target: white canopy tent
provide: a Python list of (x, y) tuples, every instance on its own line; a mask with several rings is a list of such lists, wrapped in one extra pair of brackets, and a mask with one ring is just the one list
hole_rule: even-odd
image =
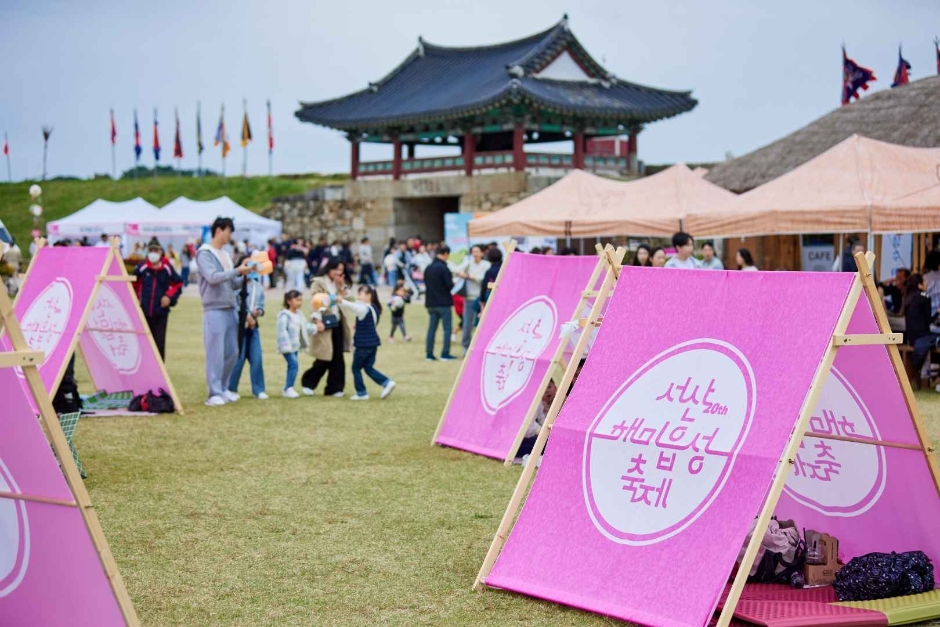
[(100, 241), (100, 235), (105, 234), (110, 236), (117, 235), (127, 238), (136, 223), (152, 220), (160, 211), (157, 207), (139, 197), (125, 202), (115, 202), (99, 199), (79, 210), (59, 220), (53, 221), (47, 224), (48, 239), (50, 243), (65, 239), (80, 239), (85, 236), (93, 243)]
[(201, 239), (203, 226), (208, 228), (217, 217), (233, 218), (235, 226), (235, 239), (248, 241), (256, 245), (262, 245), (272, 237), (277, 238), (281, 235), (282, 225), (280, 221), (265, 218), (239, 205), (226, 196), (208, 201), (196, 201), (183, 197), (177, 198), (159, 210), (153, 220), (140, 225), (141, 236), (156, 236), (162, 240), (166, 239), (170, 242), (180, 237)]

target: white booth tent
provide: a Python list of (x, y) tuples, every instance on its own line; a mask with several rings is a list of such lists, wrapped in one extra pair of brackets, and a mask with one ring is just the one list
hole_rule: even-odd
[(165, 248), (172, 245), (178, 250), (188, 241), (202, 242), (204, 229), (210, 226), (217, 217), (233, 218), (236, 227), (234, 238), (260, 246), (273, 237), (278, 238), (282, 231), (281, 222), (260, 216), (239, 205), (226, 196), (208, 201), (195, 201), (181, 196), (160, 209), (140, 198), (122, 202), (115, 202), (99, 199), (69, 216), (49, 223), (47, 229), (50, 243), (65, 239), (79, 239), (86, 236), (93, 243), (100, 241), (101, 234), (122, 236), (122, 253), (128, 254), (137, 243), (146, 244), (155, 236)]
[(216, 218), (225, 217), (234, 219), (235, 229), (233, 240), (247, 240), (251, 243), (260, 246), (272, 238), (279, 238), (282, 231), (282, 225), (280, 221), (262, 217), (239, 205), (226, 196), (208, 201), (197, 201), (182, 197), (177, 198), (159, 210), (151, 220), (140, 224), (138, 230), (141, 237), (147, 239), (155, 236), (167, 245), (171, 243), (177, 245), (189, 239), (202, 240), (203, 227), (209, 227)]
[(99, 242), (102, 233), (110, 236), (119, 235), (125, 238), (125, 246), (128, 233), (134, 229), (131, 225), (152, 220), (160, 211), (157, 207), (139, 197), (125, 202), (115, 202), (99, 199), (70, 215), (47, 224), (48, 241), (52, 244), (63, 239), (80, 239), (86, 236), (93, 244)]

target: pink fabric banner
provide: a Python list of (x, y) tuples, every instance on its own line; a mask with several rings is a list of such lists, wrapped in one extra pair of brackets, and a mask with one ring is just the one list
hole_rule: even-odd
[(852, 274), (701, 272), (625, 266), (586, 366), (553, 428), (537, 478), (487, 584), (648, 625), (702, 626), (710, 620), (750, 525), (762, 505), (779, 460), (854, 280)]
[[(80, 329), (81, 317), (97, 283), (97, 275), (103, 271), (110, 249), (105, 247), (45, 247), (38, 250), (30, 266), (27, 279), (15, 302), (15, 312), (30, 349), (45, 352), (45, 362), (38, 368), (46, 389), (51, 394), (58, 375), (65, 367), (73, 340)], [(3, 350), (11, 350), (5, 334), (0, 341)]]
[(598, 261), (598, 257), (547, 256), (512, 253), (503, 272), (500, 285), (486, 305), (490, 309), (484, 324), (477, 329), (474, 350), (469, 357), (436, 443), (500, 459), (507, 457), (560, 341), (560, 325), (573, 317)]
[[(80, 340), (83, 355), (96, 388), (113, 392), (132, 390), (135, 395), (162, 388), (169, 391), (170, 387), (160, 367), (159, 356), (152, 347), (146, 333), (145, 325), (138, 312), (139, 305), (135, 294), (124, 283), (103, 283), (88, 318)], [(120, 275), (119, 261), (115, 259), (109, 271), (109, 275)]]
[[(922, 550), (936, 563), (940, 560), (940, 537), (936, 532), (940, 511), (940, 501), (924, 456), (921, 451), (805, 437), (777, 510), (781, 519), (793, 518), (803, 527), (830, 534), (837, 538), (846, 559), (874, 551), (882, 552)], [(810, 432), (917, 445), (919, 441), (885, 346), (859, 346), (840, 349), (809, 426)], [(868, 300), (861, 300), (854, 314), (848, 333), (879, 333)]]
[[(11, 627), (44, 626), (59, 627), (124, 625), (123, 617), (80, 511), (77, 507), (39, 503), (0, 497), (0, 624)], [(0, 412), (0, 491), (70, 501), (74, 500), (15, 372), (8, 368), (0, 368), (0, 396), (4, 404), (4, 411)]]

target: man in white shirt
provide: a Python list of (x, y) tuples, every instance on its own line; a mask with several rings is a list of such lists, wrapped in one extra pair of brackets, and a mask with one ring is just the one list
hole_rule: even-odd
[(715, 257), (715, 250), (713, 245), (709, 242), (704, 242), (701, 247), (702, 260), (700, 262), (700, 267), (703, 269), (716, 270), (723, 270), (724, 268), (723, 264), (719, 259)]
[(680, 231), (675, 234), (672, 239), (673, 245), (676, 250), (676, 255), (669, 259), (664, 266), (667, 268), (694, 269), (702, 268), (700, 262), (693, 256), (694, 246), (694, 239), (689, 234)]
[(103, 233), (101, 236), (100, 241), (94, 246), (99, 247), (109, 247), (111, 246), (108, 235)]
[(465, 351), (469, 348), (477, 316), (480, 310), (480, 300), (483, 286), (482, 281), (491, 264), (483, 258), (483, 251), (481, 246), (475, 245), (471, 248), (470, 256), (463, 261), (454, 274), (465, 280), (466, 292), (463, 317), (463, 326), (462, 345)]

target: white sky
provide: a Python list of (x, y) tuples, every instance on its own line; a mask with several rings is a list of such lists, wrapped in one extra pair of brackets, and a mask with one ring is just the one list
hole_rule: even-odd
[[(898, 42), (902, 42), (915, 79), (936, 73), (933, 39), (940, 31), (940, 3), (936, 0), (873, 1), (867, 0), (756, 2), (752, 0), (674, 1), (597, 0), (557, 1), (470, 0), (329, 2), (304, 0), (167, 0), (147, 3), (132, 1), (5, 0), (0, 6), (0, 132), (9, 132), (14, 180), (41, 175), (43, 124), (55, 125), (49, 152), (49, 174), (86, 176), (111, 171), (108, 110), (114, 107), (118, 125), (117, 161), (119, 172), (133, 165), (132, 110), (139, 108), (144, 165), (152, 165), (152, 108), (159, 107), (163, 165), (172, 159), (174, 105), (180, 107), (186, 167), (195, 167), (195, 101), (202, 101), (204, 164), (218, 170), (221, 156), (212, 143), (221, 102), (227, 104), (226, 122), (234, 149), (228, 160), (227, 172), (240, 172), (242, 152), (238, 144), (242, 98), (247, 98), (255, 143), (249, 147), (249, 172), (259, 174), (267, 171), (264, 101), (273, 100), (276, 172), (349, 171), (349, 145), (339, 132), (300, 123), (293, 116), (299, 102), (333, 98), (361, 88), (385, 75), (415, 47), (418, 36), (442, 45), (480, 45), (523, 37), (551, 26), (567, 11), (573, 31), (592, 54), (621, 78), (664, 88), (691, 89), (700, 104), (692, 113), (649, 125), (639, 139), (640, 158), (649, 163), (712, 161), (743, 154), (790, 132), (839, 105), (842, 41), (856, 61), (874, 69), (878, 79), (872, 90), (888, 89), (896, 66)], [(363, 159), (390, 158), (391, 148), (379, 146), (363, 150)]]

